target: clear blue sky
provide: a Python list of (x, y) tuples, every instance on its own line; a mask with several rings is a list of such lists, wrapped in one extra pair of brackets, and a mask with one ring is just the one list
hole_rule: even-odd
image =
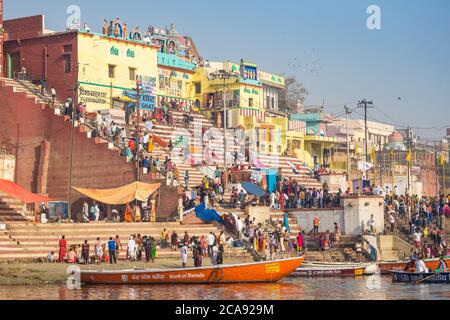
[[(81, 0), (36, 1), (32, 0), (5, 0), (5, 18), (11, 18), (45, 13), (47, 29), (64, 30), (67, 17), (66, 8), (73, 3), (81, 8), (82, 20), (93, 29), (100, 32), (103, 18), (119, 17), (131, 27), (138, 26), (145, 30), (149, 24), (156, 26), (165, 26), (173, 22), (180, 33), (192, 36), (204, 58), (210, 60), (230, 60), (238, 62), (242, 57), (256, 63), (264, 70), (296, 76), (310, 92), (306, 105), (321, 104), (324, 99), (328, 112), (333, 113), (342, 112), (344, 104), (354, 106), (356, 101), (363, 98), (373, 99), (377, 107), (370, 111), (369, 118), (399, 125), (425, 128), (434, 127), (438, 129), (416, 131), (419, 135), (433, 138), (442, 137), (445, 132), (442, 127), (450, 126), (450, 8), (450, 0), (369, 0), (306, 0), (254, 1), (232, 0), (223, 1), (205, 0), (188, 1), (184, 0), (158, 1), (131, 0), (127, 1)], [(372, 4), (380, 5), (382, 30), (369, 31), (366, 26), (367, 7)]]

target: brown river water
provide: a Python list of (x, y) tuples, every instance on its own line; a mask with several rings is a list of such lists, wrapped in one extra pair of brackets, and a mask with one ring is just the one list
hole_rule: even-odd
[(83, 286), (79, 289), (72, 290), (63, 285), (59, 286), (0, 286), (0, 300), (412, 300), (450, 300), (450, 291), (448, 285), (438, 284), (393, 284), (390, 276), (372, 276), (374, 277), (348, 278), (286, 278), (281, 283), (271, 284), (213, 285), (158, 285), (136, 286)]

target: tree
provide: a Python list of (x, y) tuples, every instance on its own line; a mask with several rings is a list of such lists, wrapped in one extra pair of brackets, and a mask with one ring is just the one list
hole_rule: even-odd
[(309, 93), (302, 83), (298, 82), (295, 76), (289, 76), (285, 78), (285, 88), (282, 94), (282, 98), (281, 100), (284, 106), (285, 107), (281, 109), (287, 113), (299, 113), (299, 105), (303, 105), (305, 101), (306, 97)]

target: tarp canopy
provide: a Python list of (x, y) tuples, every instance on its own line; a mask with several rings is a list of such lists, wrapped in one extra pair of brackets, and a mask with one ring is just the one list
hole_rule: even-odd
[(222, 219), (218, 213), (214, 210), (207, 209), (206, 210), (204, 202), (195, 208), (195, 210), (196, 216), (204, 222), (210, 222), (217, 221), (217, 222), (222, 224), (224, 223)]
[(161, 183), (153, 184), (147, 184), (139, 182), (135, 182), (133, 183), (122, 187), (111, 189), (95, 189), (73, 188), (82, 194), (92, 199), (105, 204), (112, 205), (124, 205), (134, 201), (145, 201), (161, 187)]
[(0, 191), (9, 195), (27, 204), (42, 202), (47, 202), (52, 200), (47, 197), (32, 193), (20, 186), (11, 181), (7, 180), (0, 179)]
[(245, 190), (247, 193), (260, 197), (265, 196), (265, 193), (263, 189), (257, 185), (249, 182), (244, 182), (243, 181), (242, 186)]

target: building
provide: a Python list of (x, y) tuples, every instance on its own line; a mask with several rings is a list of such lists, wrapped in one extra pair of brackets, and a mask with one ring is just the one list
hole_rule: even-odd
[[(45, 29), (44, 16), (36, 16), (5, 21), (6, 38), (4, 43), (6, 62), (7, 77), (14, 78), (19, 75), (35, 83), (42, 83), (49, 89), (54, 87), (59, 97), (65, 99), (69, 97), (75, 97), (75, 89), (78, 88), (78, 101), (86, 105), (88, 111), (112, 109), (114, 100), (124, 96), (136, 98), (136, 80), (138, 76), (142, 80), (141, 107), (145, 109), (151, 109), (155, 107), (158, 76), (157, 59), (158, 45), (130, 39), (122, 36), (116, 37), (79, 30), (60, 32), (53, 32)], [(136, 30), (133, 37), (143, 37)], [(116, 23), (116, 28), (120, 28), (120, 23)]]
[[(333, 120), (329, 123), (327, 123), (326, 128), (328, 135), (336, 137), (338, 139), (339, 143), (335, 145), (334, 164), (340, 169), (345, 169), (346, 165), (347, 139), (347, 123), (346, 119), (338, 118)], [(373, 147), (377, 151), (382, 150), (389, 141), (389, 136), (393, 134), (395, 130), (395, 126), (388, 125), (383, 123), (368, 121), (368, 153), (372, 153)], [(348, 122), (348, 128), (350, 151), (351, 155), (354, 155), (357, 147), (359, 151), (360, 156), (365, 157), (365, 120), (351, 119)]]
[(295, 114), (289, 116), (290, 121), (299, 121), (305, 123), (305, 129), (304, 146), (301, 153), (304, 160), (309, 166), (315, 166), (320, 165), (329, 168), (333, 168), (332, 161), (333, 146), (338, 142), (338, 139), (327, 133), (327, 125), (331, 120), (331, 116), (325, 113), (323, 105), (318, 107), (309, 107), (303, 109), (303, 113)]

